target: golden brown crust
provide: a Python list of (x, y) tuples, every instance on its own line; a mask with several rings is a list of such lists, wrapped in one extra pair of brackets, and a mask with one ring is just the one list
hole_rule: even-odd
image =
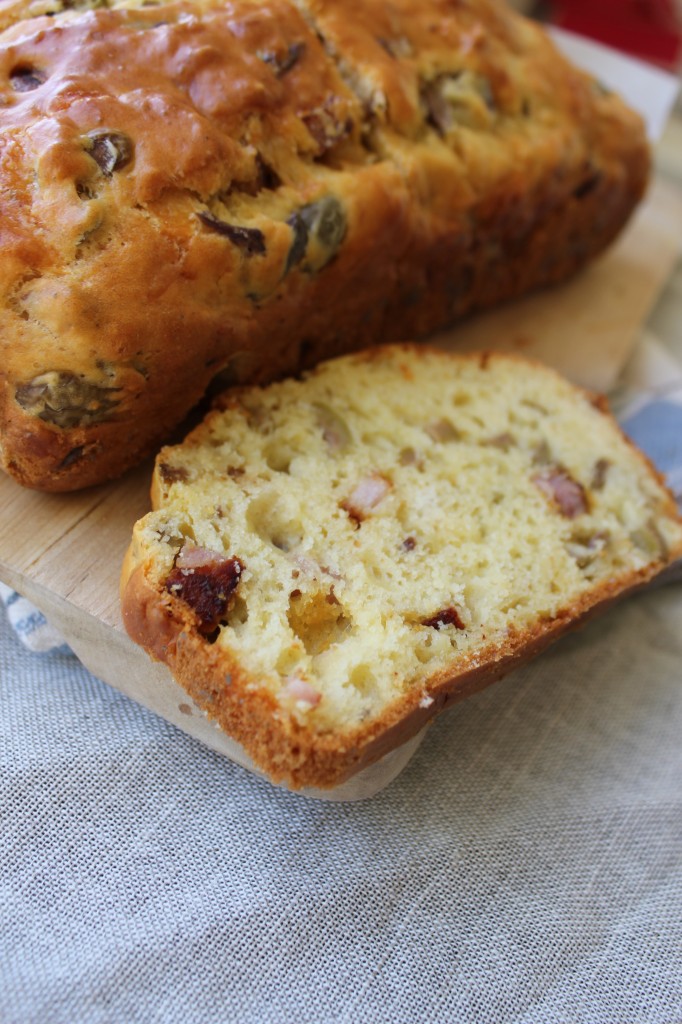
[(644, 191), (650, 162), (641, 122), (622, 103), (565, 63), (539, 29), (492, 0), (466, 3), (365, 0), (231, 0), (78, 10), (78, 5), (46, 0), (42, 17), (24, 0), (14, 0), (0, 9), (0, 170), (1, 202), (0, 443), (4, 468), (24, 484), (56, 491), (84, 486), (118, 474), (152, 450), (184, 416), (220, 370), (237, 380), (264, 381), (374, 341), (420, 336), (477, 309), (567, 277), (604, 248), (622, 226)]
[[(286, 714), (266, 692), (249, 689), (250, 681), (237, 662), (226, 659), (225, 652), (206, 646), (186, 608), (158, 591), (147, 575), (145, 566), (130, 559), (122, 580), (122, 612), (128, 634), (157, 660), (162, 661), (207, 715), (244, 747), (257, 766), (273, 780), (294, 789), (306, 787), (333, 788), (409, 740), (443, 710), (495, 682), (532, 659), (559, 638), (645, 585), (663, 566), (629, 573), (596, 588), (574, 607), (565, 609), (550, 621), (538, 624), (534, 630), (511, 635), (506, 645), (492, 645), (480, 651), (472, 665), (454, 675), (444, 672), (429, 679), (422, 690), (410, 692), (387, 707), (384, 714), (350, 731), (321, 734), (308, 731), (292, 716)], [(433, 702), (424, 707), (424, 692)]]

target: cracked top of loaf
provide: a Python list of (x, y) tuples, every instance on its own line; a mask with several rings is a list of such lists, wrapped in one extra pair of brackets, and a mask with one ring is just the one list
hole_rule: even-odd
[(562, 59), (540, 28), (493, 0), (249, 0), (154, 3), (3, 0), (0, 6), (0, 438), (3, 466), (24, 483), (56, 490), (79, 486), (119, 473), (154, 447), (196, 402), (217, 372), (239, 380), (264, 380), (364, 343), (427, 333), (466, 312), (568, 275), (611, 240), (643, 192), (649, 158), (641, 124), (622, 102)]

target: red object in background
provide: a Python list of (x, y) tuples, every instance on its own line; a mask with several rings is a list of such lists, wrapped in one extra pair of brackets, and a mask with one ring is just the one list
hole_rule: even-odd
[(673, 0), (575, 0), (560, 0), (553, 5), (553, 19), (559, 26), (670, 69), (677, 68), (682, 60), (682, 28)]

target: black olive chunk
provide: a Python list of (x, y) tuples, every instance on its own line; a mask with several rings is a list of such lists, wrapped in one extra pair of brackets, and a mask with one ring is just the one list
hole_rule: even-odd
[(29, 66), (18, 66), (13, 69), (9, 77), (11, 85), (14, 91), (23, 93), (33, 91), (41, 86), (47, 79), (47, 75), (42, 71)]
[(109, 178), (116, 171), (127, 165), (132, 159), (134, 151), (133, 143), (127, 135), (117, 131), (102, 131), (90, 132), (86, 137), (88, 141), (87, 152), (97, 164), (104, 175)]
[(247, 256), (262, 255), (266, 252), (265, 238), (262, 231), (258, 229), (234, 225), (224, 222), (207, 211), (202, 211), (196, 215), (205, 227), (229, 239), (235, 246), (244, 251)]
[(273, 52), (263, 52), (258, 55), (264, 62), (271, 66), (277, 77), (281, 77), (294, 67), (297, 62), (301, 59), (305, 51), (305, 43), (301, 42), (297, 42), (290, 45), (285, 53), (281, 55)]

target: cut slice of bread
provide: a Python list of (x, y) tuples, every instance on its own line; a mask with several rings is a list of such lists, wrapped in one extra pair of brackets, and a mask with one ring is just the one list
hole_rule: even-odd
[(650, 580), (682, 554), (682, 520), (659, 475), (623, 435), (601, 400), (572, 386), (544, 366), (506, 355), (454, 356), (420, 346), (389, 346), (324, 363), (304, 378), (229, 392), (182, 445), (163, 449), (157, 460), (152, 490), (154, 511), (137, 523), (121, 581), (126, 629), (153, 657), (163, 660), (201, 708), (237, 741), (272, 779), (293, 786), (333, 787), (414, 734), (443, 707), (494, 681), (597, 610)]

